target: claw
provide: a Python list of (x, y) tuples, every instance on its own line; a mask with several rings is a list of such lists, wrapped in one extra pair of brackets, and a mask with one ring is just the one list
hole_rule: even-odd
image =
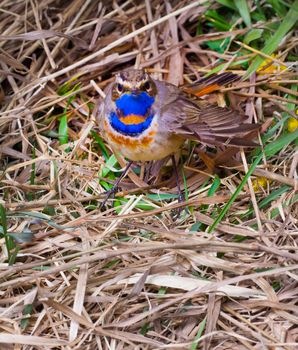
[(114, 185), (110, 190), (106, 191), (106, 195), (104, 199), (101, 203), (99, 209), (102, 209), (105, 205), (110, 197), (112, 196), (114, 199), (115, 194), (118, 190), (118, 186), (116, 186)]
[(102, 209), (105, 205), (109, 198), (114, 195), (117, 191), (120, 183), (123, 178), (124, 178), (133, 162), (131, 161), (129, 161), (126, 166), (124, 170), (117, 180), (115, 182), (112, 188), (106, 192), (106, 196), (100, 205), (100, 207), (98, 208)]

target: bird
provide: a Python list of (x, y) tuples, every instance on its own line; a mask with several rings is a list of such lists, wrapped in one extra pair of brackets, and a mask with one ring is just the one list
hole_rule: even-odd
[(195, 140), (207, 145), (216, 146), (226, 145), (236, 147), (253, 147), (257, 144), (244, 136), (253, 131), (259, 129), (259, 125), (246, 123), (247, 117), (240, 113), (229, 108), (219, 106), (202, 99), (203, 95), (208, 94), (220, 89), (220, 87), (239, 79), (239, 76), (229, 72), (222, 73), (201, 79), (194, 83), (181, 88), (164, 81), (154, 79), (146, 71), (138, 69), (128, 69), (115, 74), (113, 81), (106, 87), (105, 92), (106, 96), (98, 112), (98, 123), (103, 136), (114, 151), (120, 153), (129, 160), (128, 165), (116, 185), (118, 185), (132, 163), (138, 161), (142, 162), (159, 160), (169, 156), (173, 156), (182, 146), (186, 139)]

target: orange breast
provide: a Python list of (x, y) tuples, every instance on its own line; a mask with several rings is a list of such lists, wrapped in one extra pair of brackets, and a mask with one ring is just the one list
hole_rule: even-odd
[[(136, 149), (140, 147), (142, 147), (147, 148), (154, 140), (154, 136), (156, 133), (156, 131), (151, 131), (146, 134), (148, 135), (140, 136), (136, 137), (136, 138), (129, 136), (122, 135), (116, 132), (109, 128), (107, 121), (105, 119), (104, 123), (104, 127), (107, 135), (110, 141), (115, 144), (118, 145), (132, 149)], [(129, 117), (125, 117), (125, 119), (127, 118)]]
[(138, 115), (131, 114), (120, 118), (121, 122), (122, 122), (127, 125), (135, 124), (139, 124), (145, 121), (145, 117)]

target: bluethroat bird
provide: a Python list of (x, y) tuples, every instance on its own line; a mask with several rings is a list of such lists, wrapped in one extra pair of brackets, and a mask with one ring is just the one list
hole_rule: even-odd
[(244, 123), (246, 118), (238, 112), (211, 104), (201, 98), (191, 98), (187, 92), (191, 92), (198, 96), (204, 95), (219, 89), (223, 85), (227, 84), (239, 78), (236, 74), (225, 73), (202, 79), (189, 87), (185, 87), (184, 90), (166, 82), (153, 79), (149, 74), (141, 70), (135, 70), (131, 69), (117, 74), (114, 80), (105, 90), (106, 96), (99, 115), (99, 125), (107, 141), (115, 152), (119, 152), (130, 160), (124, 173), (117, 180), (116, 187), (133, 161), (146, 161), (159, 160), (177, 152), (186, 139), (196, 140), (209, 145), (226, 145), (240, 147), (251, 147), (257, 145), (242, 136), (257, 129), (258, 125)]

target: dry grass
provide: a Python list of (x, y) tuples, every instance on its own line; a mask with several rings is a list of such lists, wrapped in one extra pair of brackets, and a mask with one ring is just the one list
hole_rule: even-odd
[[(264, 124), (261, 142), (267, 151), (246, 153), (221, 150), (209, 150), (221, 178), (210, 173), (198, 156), (205, 148), (191, 143), (183, 148), (184, 183), (188, 190), (186, 203), (178, 204), (169, 162), (155, 181), (147, 177), (155, 172), (140, 164), (123, 182), (116, 200), (109, 200), (106, 210), (98, 209), (105, 191), (124, 165), (123, 159), (116, 160), (99, 138), (94, 110), (102, 90), (117, 71), (133, 66), (147, 69), (158, 78), (178, 84), (192, 81), (217, 67), (244, 75), (245, 69), (240, 60), (251, 61), (260, 50), (241, 41), (250, 30), (239, 16), (232, 30), (220, 31), (211, 25), (203, 15), (208, 8), (217, 11), (221, 5), (214, 1), (207, 5), (202, 1), (81, 1), (22, 1), (2, 0), (0, 7), (0, 77), (1, 81), (0, 154), (1, 252), (0, 260), (0, 349), (295, 349), (298, 341), (297, 271), (298, 263), (297, 149), (294, 134), (287, 131), (288, 117), (294, 117), (298, 94), (292, 58), (297, 52), (295, 33), (291, 30), (277, 48), (274, 60), (276, 67), (267, 74), (252, 74), (249, 79), (224, 90), (234, 108), (243, 108), (251, 119)], [(206, 45), (228, 37), (232, 40), (222, 52)], [(256, 30), (279, 20), (273, 16), (268, 22), (252, 22)], [(179, 206), (189, 206), (176, 221), (172, 217)], [(252, 166), (253, 175), (247, 180), (244, 175), (258, 156), (260, 160)], [(198, 20), (202, 22), (203, 32), (196, 36)], [(223, 104), (223, 94), (218, 94), (216, 100)], [(249, 1), (253, 12), (257, 4)]]

